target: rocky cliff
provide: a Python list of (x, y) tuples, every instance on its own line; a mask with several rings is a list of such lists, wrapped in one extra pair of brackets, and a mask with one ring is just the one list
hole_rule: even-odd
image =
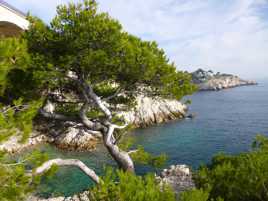
[(207, 71), (200, 69), (199, 69), (192, 73), (193, 82), (198, 85), (200, 91), (210, 91), (208, 90), (214, 91), (219, 90), (236, 87), (241, 86), (254, 85), (258, 84), (254, 81), (251, 81), (242, 79), (237, 76), (229, 74), (215, 73), (212, 71)]
[(176, 100), (172, 100), (164, 99), (157, 97), (145, 97), (141, 95), (137, 97), (137, 106), (130, 111), (124, 112), (119, 112), (118, 115), (119, 116), (123, 117), (127, 123), (132, 124), (137, 127), (146, 127), (150, 125), (157, 124), (171, 120), (183, 118), (185, 117), (187, 110), (187, 106)]
[[(46, 142), (54, 144), (58, 147), (64, 149), (80, 151), (87, 151), (91, 150), (95, 148), (97, 143), (100, 142), (101, 134), (92, 133), (81, 124), (74, 122), (48, 121), (50, 122), (39, 122), (40, 125), (38, 129), (39, 133), (34, 133), (32, 137), (23, 145), (19, 144), (19, 137), (13, 137), (9, 140), (3, 144), (0, 144), (0, 150), (5, 150), (9, 152), (14, 152), (22, 150), (22, 149), (33, 145), (42, 143)], [(135, 126), (136, 127), (145, 127), (150, 125), (169, 121), (170, 120), (177, 119), (185, 117), (187, 111), (187, 107), (183, 104), (176, 100), (170, 100), (154, 97), (156, 98), (150, 98), (141, 95), (137, 97), (137, 106), (129, 111), (124, 111), (118, 112), (118, 116), (124, 118), (126, 122)]]

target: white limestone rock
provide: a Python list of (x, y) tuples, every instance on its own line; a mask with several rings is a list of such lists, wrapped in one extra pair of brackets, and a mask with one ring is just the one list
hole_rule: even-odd
[(8, 140), (3, 143), (0, 143), (0, 151), (5, 151), (9, 153), (12, 153), (19, 152), (29, 147), (47, 142), (53, 141), (53, 139), (52, 139), (47, 136), (43, 134), (32, 133), (32, 136), (23, 143), (20, 142), (22, 136), (17, 135), (13, 136), (11, 136)]
[[(11, 153), (18, 152), (25, 148), (38, 144), (47, 142), (54, 144), (58, 147), (64, 149), (80, 151), (90, 151), (94, 149), (102, 136), (101, 133), (92, 133), (81, 124), (74, 122), (50, 121), (39, 121), (37, 131), (43, 134), (37, 137), (33, 137), (28, 140), (25, 144), (19, 144), (19, 137), (11, 137), (8, 141), (3, 144), (0, 144), (0, 150), (5, 150)], [(137, 106), (129, 111), (124, 111), (118, 112), (118, 116), (122, 117), (126, 122), (135, 126), (136, 127), (146, 127), (155, 124), (166, 122), (170, 120), (178, 119), (186, 117), (187, 110), (187, 106), (176, 100), (170, 100), (157, 97), (153, 98), (140, 95), (137, 98)], [(46, 108), (47, 112), (53, 113), (55, 107), (51, 104), (47, 104), (48, 107)]]
[(127, 123), (132, 124), (137, 127), (145, 127), (153, 124), (157, 124), (171, 120), (173, 120), (179, 118), (184, 118), (186, 114), (187, 110), (187, 106), (176, 100), (170, 100), (157, 97), (153, 98), (140, 95), (137, 98), (137, 104), (135, 108), (134, 108), (130, 111), (123, 111), (118, 113), (118, 116), (124, 118)]
[(64, 149), (80, 151), (90, 151), (94, 149), (95, 149), (96, 145), (101, 137), (101, 132), (97, 135), (92, 133), (81, 125), (79, 126), (71, 126), (69, 127), (59, 135), (55, 138), (54, 144), (58, 147)]
[(160, 183), (161, 185), (166, 184), (166, 185), (170, 185), (173, 190), (178, 194), (184, 191), (189, 190), (195, 188), (195, 185), (192, 178), (192, 173), (190, 169), (187, 165), (171, 165), (169, 169), (165, 169), (161, 172), (160, 176), (157, 176), (156, 178)]
[(202, 69), (198, 69), (198, 70), (192, 73), (192, 78), (194, 83), (198, 85), (200, 91), (213, 91), (231, 88), (241, 86), (254, 85), (258, 84), (254, 81), (244, 80), (240, 78), (237, 76), (229, 74), (223, 74), (219, 73), (219, 72), (215, 74), (211, 71), (206, 71)]

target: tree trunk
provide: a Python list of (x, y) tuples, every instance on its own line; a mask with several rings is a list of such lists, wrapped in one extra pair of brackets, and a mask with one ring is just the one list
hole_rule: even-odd
[(135, 171), (134, 166), (134, 164), (131, 158), (128, 153), (120, 149), (116, 144), (115, 139), (113, 134), (115, 129), (121, 129), (125, 128), (125, 126), (121, 127), (113, 124), (110, 122), (112, 118), (112, 113), (110, 110), (101, 99), (101, 98), (96, 95), (93, 90), (91, 86), (88, 85), (85, 81), (81, 81), (81, 83), (85, 97), (87, 103), (85, 103), (80, 112), (80, 116), (84, 124), (87, 125), (92, 126), (92, 122), (87, 118), (85, 114), (89, 107), (88, 104), (89, 104), (89, 100), (92, 100), (99, 109), (104, 113), (106, 117), (106, 121), (103, 121), (103, 125), (104, 129), (101, 130), (103, 137), (103, 142), (105, 146), (113, 158), (117, 163), (119, 167), (126, 171), (134, 172)]
[(112, 142), (112, 139), (115, 126), (111, 125), (110, 124), (107, 134), (103, 136), (104, 144), (113, 158), (117, 163), (119, 167), (123, 169), (124, 171), (135, 172), (134, 164), (131, 158), (127, 152), (120, 150), (118, 146)]

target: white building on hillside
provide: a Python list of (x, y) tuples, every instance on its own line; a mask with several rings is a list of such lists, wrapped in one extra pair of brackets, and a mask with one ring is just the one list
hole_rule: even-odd
[(26, 19), (26, 15), (22, 12), (10, 5), (4, 1), (0, 0), (0, 35), (5, 36), (15, 36), (19, 34), (22, 31), (28, 28), (29, 24), (29, 23)]

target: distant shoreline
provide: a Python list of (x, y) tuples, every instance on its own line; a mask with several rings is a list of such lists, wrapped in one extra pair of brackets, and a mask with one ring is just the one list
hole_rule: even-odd
[(220, 90), (232, 88), (244, 86), (256, 85), (259, 84), (255, 81), (248, 80), (242, 79), (235, 75), (230, 74), (216, 73), (215, 74), (212, 70), (206, 71), (202, 69), (199, 69), (192, 73), (192, 77), (193, 83), (194, 83), (199, 86), (199, 91), (218, 91)]

